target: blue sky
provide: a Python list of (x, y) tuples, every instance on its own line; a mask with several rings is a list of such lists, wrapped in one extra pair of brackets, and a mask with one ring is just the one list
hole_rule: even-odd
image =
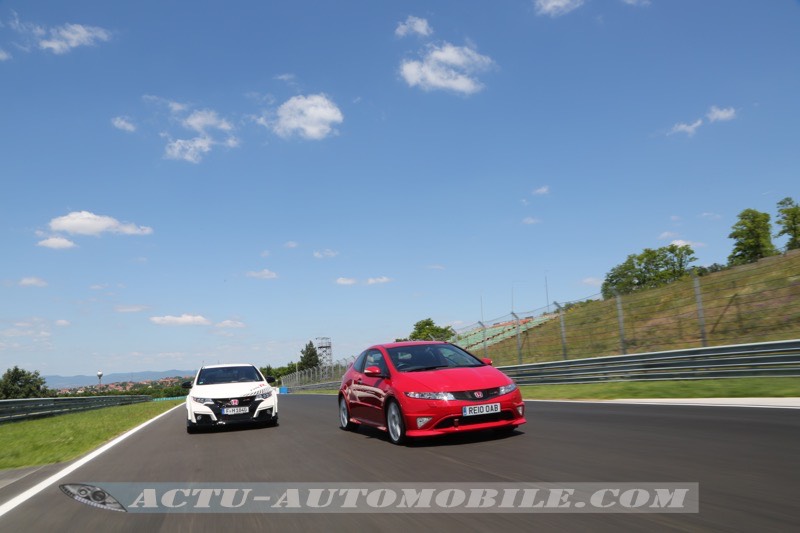
[(515, 311), (528, 311), (597, 294), (605, 274), (629, 255), (675, 242), (691, 244), (701, 265), (726, 262), (733, 246), (728, 236), (739, 212), (750, 207), (775, 215), (777, 202), (788, 195), (800, 201), (800, 62), (800, 3), (795, 1), (559, 0), (396, 2), (349, 1), (239, 2), (0, 1), (0, 240), (0, 370), (15, 365), (47, 375), (196, 368), (203, 363), (242, 361), (283, 366), (311, 339), (331, 337), (335, 359), (353, 355), (370, 344), (408, 335), (416, 321), (427, 317), (458, 328)]

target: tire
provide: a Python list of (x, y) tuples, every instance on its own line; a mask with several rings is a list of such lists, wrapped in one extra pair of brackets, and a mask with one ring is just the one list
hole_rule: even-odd
[(386, 426), (390, 442), (396, 445), (403, 445), (406, 441), (406, 431), (402, 411), (399, 405), (396, 401), (390, 401), (387, 406), (386, 419)]
[(354, 431), (357, 425), (350, 421), (350, 415), (346, 400), (342, 396), (339, 399), (339, 425), (340, 429), (347, 431)]

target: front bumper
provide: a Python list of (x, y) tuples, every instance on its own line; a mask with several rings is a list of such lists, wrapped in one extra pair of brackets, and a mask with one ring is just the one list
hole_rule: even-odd
[(188, 422), (193, 425), (202, 426), (210, 426), (234, 424), (270, 423), (277, 420), (278, 414), (277, 398), (273, 393), (273, 396), (263, 400), (250, 402), (245, 413), (224, 414), (223, 410), (229, 407), (224, 400), (216, 400), (212, 403), (199, 404), (188, 397), (187, 402)]
[[(425, 437), (489, 429), (512, 428), (526, 423), (525, 415), (525, 404), (517, 390), (505, 397), (497, 398), (486, 403), (500, 403), (500, 411), (496, 413), (467, 416), (463, 415), (463, 407), (476, 405), (475, 401), (451, 401), (437, 400), (433, 401), (408, 399), (402, 404), (407, 437)], [(419, 426), (418, 421), (425, 418), (431, 418), (423, 424)]]

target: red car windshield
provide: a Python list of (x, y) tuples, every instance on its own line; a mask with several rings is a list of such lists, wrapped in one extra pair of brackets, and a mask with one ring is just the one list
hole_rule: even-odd
[(431, 370), (447, 368), (472, 367), (485, 366), (484, 362), (456, 346), (448, 344), (436, 344), (432, 345), (414, 345), (388, 348), (387, 350), (394, 367), (401, 372), (409, 372)]

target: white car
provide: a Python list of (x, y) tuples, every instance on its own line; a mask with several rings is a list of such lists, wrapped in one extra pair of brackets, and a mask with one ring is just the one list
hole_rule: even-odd
[(220, 426), (243, 423), (270, 425), (278, 425), (278, 401), (276, 392), (270, 384), (275, 382), (275, 378), (269, 376), (265, 378), (253, 364), (221, 364), (204, 366), (198, 372), (194, 380), (185, 382), (182, 386), (190, 389), (186, 399), (187, 419), (187, 433), (194, 433), (198, 428)]

